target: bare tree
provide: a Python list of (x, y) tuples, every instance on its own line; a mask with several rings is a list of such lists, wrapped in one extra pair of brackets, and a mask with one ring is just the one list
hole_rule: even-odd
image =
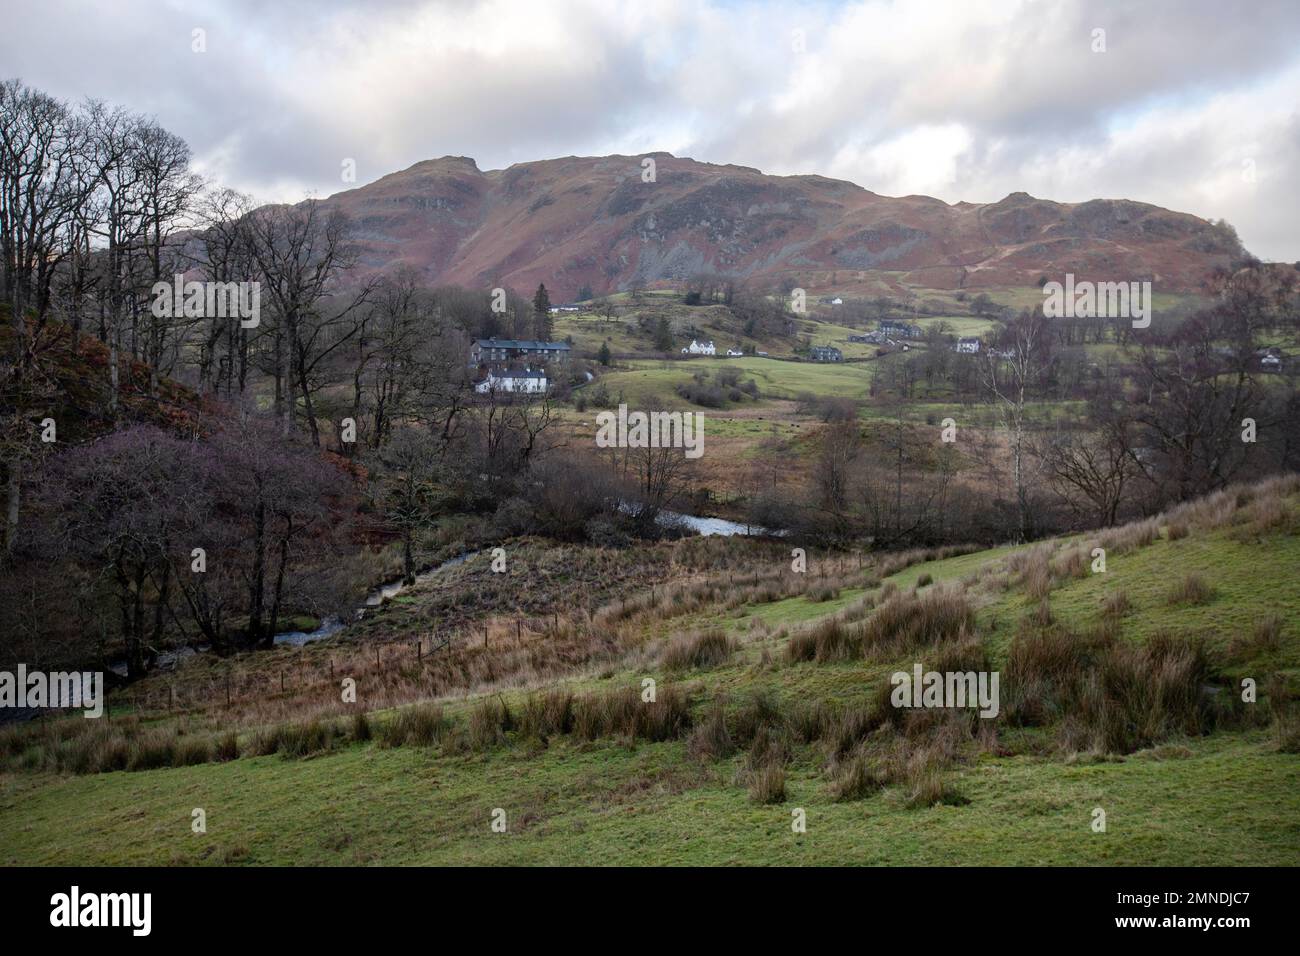
[(361, 330), (361, 319), (355, 314), (370, 295), (369, 285), (349, 295), (341, 305), (327, 309), (326, 303), (338, 290), (339, 278), (353, 265), (357, 251), (348, 240), (349, 223), (341, 211), (324, 212), (318, 200), (308, 200), (295, 206), (262, 209), (248, 218), (251, 253), (261, 276), (263, 293), (269, 296), (276, 320), (275, 351), (276, 407), (286, 436), (292, 429), (300, 396), (313, 443), (320, 444), (312, 375), (319, 363)]
[[(1047, 475), (1064, 501), (1075, 512), (1088, 511), (1094, 527), (1114, 526), (1130, 485), (1145, 474), (1137, 450), (1137, 431), (1132, 419), (1115, 408), (1094, 406), (1089, 420), (1078, 422), (1069, 431), (1061, 430), (1047, 442), (1041, 453)], [(1080, 494), (1091, 509), (1082, 508), (1079, 500)]]
[(1008, 326), (999, 348), (987, 351), (982, 371), (983, 384), (998, 409), (1003, 425), (1009, 433), (1013, 483), (1018, 519), (1016, 531), (1017, 539), (1023, 541), (1030, 536), (1030, 511), (1027, 468), (1028, 397), (1050, 363), (1044, 316), (1027, 310)]

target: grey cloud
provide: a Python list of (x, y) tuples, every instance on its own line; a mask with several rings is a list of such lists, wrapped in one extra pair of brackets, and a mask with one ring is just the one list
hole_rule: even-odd
[[(920, 128), (960, 128), (968, 142), (923, 188), (944, 200), (986, 201), (1019, 189), (1061, 200), (1123, 195), (1234, 222), (1250, 248), (1267, 257), (1300, 259), (1294, 209), (1300, 157), (1296, 112), (1286, 113), (1275, 79), (1300, 66), (1300, 7), (1289, 0), (1260, 0), (1245, 17), (1212, 0), (998, 3), (977, 0), (932, 5), (703, 3), (686, 0), (619, 6), (588, 0), (547, 3), (398, 0), (358, 5), (344, 0), (153, 5), (47, 0), (39, 17), (11, 18), (0, 40), (3, 71), (67, 99), (91, 95), (156, 115), (229, 183), (269, 200), (338, 191), (341, 159), (356, 158), (360, 183), (443, 153), (474, 156), (483, 169), (552, 156), (667, 148), (699, 159), (756, 166), (769, 172), (838, 175), (881, 193), (915, 188), (915, 177), (891, 174), (875, 154)], [(1225, 93), (1249, 98), (1258, 88), (1261, 99), (1230, 117), (1236, 141), (1225, 143), (1220, 123), (1194, 117)], [(1253, 142), (1259, 154), (1259, 181), (1253, 191), (1216, 178)], [(190, 30), (207, 29), (208, 53), (191, 53)], [(1107, 53), (1091, 52), (1091, 30), (1106, 29)], [(791, 50), (793, 29), (806, 31), (808, 53)], [(1128, 123), (1160, 135), (1115, 138)]]

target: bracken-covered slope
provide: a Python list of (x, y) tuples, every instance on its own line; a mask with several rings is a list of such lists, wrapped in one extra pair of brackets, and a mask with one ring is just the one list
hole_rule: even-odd
[(770, 176), (748, 167), (709, 164), (655, 152), (655, 181), (644, 182), (642, 156), (573, 157), (517, 164), (505, 170), (481, 171), (472, 158), (448, 157), (426, 161), (327, 199), (355, 219), (366, 269), (380, 272), (404, 263), (417, 268), (428, 280), (469, 286), (502, 285), (525, 291), (544, 281), (560, 299), (572, 298), (585, 286), (599, 294), (682, 279), (706, 271), (740, 276), (771, 288), (787, 280), (810, 289), (866, 290), (885, 272), (908, 285), (938, 289), (1033, 285), (1043, 276), (1072, 272), (1081, 280), (1152, 280), (1159, 292), (1195, 292), (1213, 267), (1227, 263), (1239, 250), (1233, 233), (1197, 217), (1123, 199), (1060, 204), (1016, 192), (993, 204), (947, 203), (925, 196), (883, 197), (851, 183), (813, 175)]

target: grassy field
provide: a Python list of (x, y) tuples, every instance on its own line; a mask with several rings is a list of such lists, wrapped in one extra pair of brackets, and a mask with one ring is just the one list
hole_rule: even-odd
[[(1150, 523), (1035, 545), (880, 560), (811, 554), (807, 574), (783, 590), (724, 583), (707, 592), (682, 590), (596, 620), (627, 649), (563, 678), (442, 702), (447, 728), (426, 745), (391, 746), (344, 737), (304, 757), (242, 755), (228, 762), (79, 776), (11, 769), (0, 775), (0, 860), (7, 864), (591, 864), (942, 864), (1295, 865), (1300, 859), (1300, 759), (1259, 711), (1202, 733), (1169, 733), (1125, 752), (1077, 751), (1049, 724), (997, 724), (996, 739), (970, 740), (943, 770), (943, 790), (919, 802), (906, 781), (889, 782), (846, 799), (836, 786), (848, 759), (834, 757), (834, 735), (806, 740), (789, 731), (781, 792), (768, 803), (755, 798), (756, 755), (770, 732), (760, 725), (752, 747), (740, 742), (746, 715), (768, 708), (794, 728), (802, 708), (816, 701), (845, 713), (873, 697), (889, 673), (939, 651), (897, 648), (822, 660), (789, 657), (796, 639), (829, 622), (871, 624), (879, 614), (960, 593), (973, 610), (973, 627), (991, 667), (1011, 673), (1011, 646), (1025, 634), (1079, 641), (1105, 623), (1105, 601), (1123, 590), (1127, 603), (1114, 632), (1120, 643), (1140, 648), (1159, 640), (1201, 638), (1228, 695), (1243, 675), (1297, 686), (1300, 669), (1300, 493), (1295, 480), (1252, 495), (1220, 496)], [(526, 733), (521, 722), (539, 689), (595, 696), (637, 690), (646, 676), (657, 680), (661, 698), (680, 692), (695, 730), (655, 741), (641, 734)], [(667, 651), (680, 636), (713, 630), (730, 638), (730, 648), (714, 659), (672, 665)], [(697, 737), (720, 699), (739, 745), (728, 755), (700, 756)], [(480, 746), (472, 744), (495, 700), (505, 701), (517, 722)], [(1106, 572), (1094, 573), (1072, 559), (1099, 544), (1108, 549)], [(1178, 597), (1189, 575), (1209, 585), (1192, 600)], [(371, 712), (375, 733), (406, 712)], [(195, 807), (206, 811), (207, 833), (190, 830)], [(1052, 624), (1033, 624), (1043, 600), (1050, 602)], [(1096, 807), (1106, 812), (1105, 833), (1091, 827)], [(505, 833), (490, 826), (497, 809), (505, 813)], [(790, 826), (802, 809), (807, 832)], [(860, 745), (875, 746), (884, 726)]]
[[(682, 743), (578, 747), (561, 742), (536, 755), (518, 748), (480, 757), (441, 757), (433, 750), (360, 746), (306, 761), (263, 756), (215, 765), (64, 780), (7, 777), (0, 792), (0, 860), (9, 865), (235, 864), (262, 865), (398, 864), (559, 865), (775, 864), (934, 865), (1294, 865), (1300, 858), (1300, 768), (1296, 759), (1271, 754), (1267, 734), (1257, 733), (1193, 741), (1179, 760), (1140, 756), (1118, 763), (1076, 766), (1030, 756), (980, 762), (964, 772), (960, 782), (971, 804), (909, 809), (883, 796), (860, 803), (834, 802), (813, 767), (789, 775), (785, 805), (755, 807), (730, 780), (727, 769), (703, 769), (685, 755)], [(1098, 804), (1107, 810), (1108, 832), (1092, 832), (1090, 812)], [(207, 811), (207, 834), (191, 832), (191, 812), (197, 806)], [(807, 813), (807, 833), (792, 833), (791, 808)], [(506, 833), (490, 830), (491, 813), (506, 810)]]
[[(754, 379), (759, 389), (758, 405), (769, 399), (790, 400), (804, 392), (860, 400), (868, 398), (873, 366), (869, 363), (844, 364), (783, 361), (769, 358), (753, 357), (722, 359), (703, 357), (680, 361), (635, 360), (603, 376), (602, 380), (612, 397), (622, 393), (629, 405), (644, 407), (688, 408), (692, 406), (673, 391), (677, 385), (688, 383), (696, 372), (712, 373), (722, 368), (739, 370), (743, 379)], [(742, 405), (753, 404), (747, 400)]]

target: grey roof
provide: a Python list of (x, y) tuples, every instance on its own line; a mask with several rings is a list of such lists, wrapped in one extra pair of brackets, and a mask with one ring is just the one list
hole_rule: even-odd
[(570, 350), (570, 345), (566, 342), (548, 342), (529, 340), (481, 339), (477, 339), (476, 343), (479, 347), (534, 350), (538, 349), (561, 350)]

